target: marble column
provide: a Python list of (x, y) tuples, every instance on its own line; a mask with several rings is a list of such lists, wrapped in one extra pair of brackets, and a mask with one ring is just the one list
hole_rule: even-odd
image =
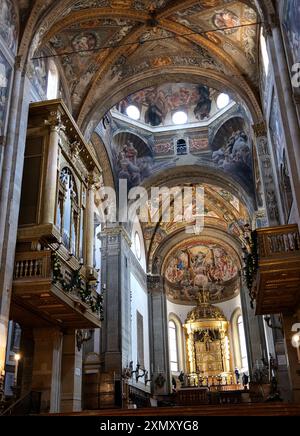
[(279, 103), (281, 116), (283, 123), (283, 129), (286, 142), (286, 152), (288, 167), (293, 194), (295, 211), (298, 218), (298, 224), (300, 224), (300, 193), (299, 189), (300, 177), (300, 129), (295, 100), (293, 95), (293, 91), (290, 74), (282, 38), (279, 20), (275, 19), (271, 25), (268, 32), (268, 39), (274, 74), (274, 84)]
[[(150, 345), (151, 367), (152, 382), (151, 384), (152, 392), (157, 395), (168, 395), (171, 390), (169, 355), (168, 334), (168, 326), (167, 305), (166, 296), (164, 292), (163, 281), (161, 276), (148, 275), (149, 306), (150, 318)], [(165, 383), (159, 383), (159, 376), (162, 380), (160, 381)]]
[(60, 411), (61, 381), (61, 371), (62, 349), (62, 334), (58, 328), (41, 328), (33, 330), (34, 340), (34, 352), (32, 378), (32, 391), (42, 392), (41, 401), (41, 412), (51, 412), (55, 413)]
[(124, 228), (119, 226), (109, 225), (101, 234), (101, 254), (102, 258), (101, 281), (104, 292), (104, 320), (102, 326), (101, 351), (104, 361), (105, 371), (115, 375), (116, 379), (120, 379), (123, 368), (128, 366), (128, 358), (131, 354), (131, 328), (130, 305), (130, 241)]
[(76, 330), (68, 330), (63, 336), (62, 360), (61, 381), (61, 405), (60, 412), (74, 412), (83, 410), (82, 409), (82, 346), (79, 351), (76, 342)]
[(57, 111), (51, 112), (46, 124), (49, 125), (49, 142), (47, 160), (46, 172), (47, 176), (45, 179), (43, 193), (42, 222), (44, 224), (54, 224), (55, 222), (56, 199), (57, 193), (57, 166), (58, 156), (59, 138), (60, 130), (64, 128), (61, 122), (61, 114)]
[(300, 327), (300, 309), (298, 312), (292, 316), (284, 316), (283, 321), (283, 325), (285, 340), (285, 347), (286, 353), (288, 357), (288, 366), (290, 381), (292, 388), (292, 401), (300, 404), (300, 349), (297, 350), (292, 343), (292, 338)]
[(30, 84), (29, 80), (25, 74), (25, 68), (17, 58), (16, 63), (10, 109), (10, 115), (8, 123), (7, 138), (5, 145), (3, 158), (0, 194), (0, 301), (0, 375), (4, 370), (10, 303), (16, 241), (17, 236), (18, 220), (23, 171), (24, 155), (30, 98)]
[(241, 286), (241, 290), (240, 294), (244, 326), (248, 360), (250, 377), (252, 378), (257, 363), (261, 363), (263, 357), (267, 362), (268, 356), (267, 347), (264, 330), (263, 320), (261, 316), (256, 316), (255, 311), (251, 307), (249, 293), (245, 286)]

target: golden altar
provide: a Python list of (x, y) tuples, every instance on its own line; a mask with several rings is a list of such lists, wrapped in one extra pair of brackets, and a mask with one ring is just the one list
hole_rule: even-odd
[(187, 366), (189, 374), (194, 374), (194, 384), (197, 385), (218, 383), (225, 379), (229, 385), (232, 380), (232, 371), (230, 361), (230, 346), (228, 334), (229, 324), (220, 308), (209, 303), (209, 292), (204, 290), (201, 293), (198, 304), (188, 315), (184, 326), (186, 334), (187, 356)]

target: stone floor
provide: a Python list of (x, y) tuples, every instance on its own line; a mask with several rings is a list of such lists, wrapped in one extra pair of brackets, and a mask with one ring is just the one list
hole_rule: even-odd
[(78, 413), (71, 413), (66, 415), (71, 416), (151, 416), (161, 417), (168, 416), (300, 416), (300, 404), (274, 403), (262, 403), (260, 404), (252, 404), (224, 405), (216, 406), (206, 405), (182, 407), (151, 408), (143, 409), (116, 409), (93, 411), (85, 411)]

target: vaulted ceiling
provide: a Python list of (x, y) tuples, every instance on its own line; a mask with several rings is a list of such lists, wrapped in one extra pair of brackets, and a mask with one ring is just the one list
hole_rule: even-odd
[(68, 94), (72, 112), (88, 137), (93, 129), (107, 110), (131, 92), (166, 81), (204, 83), (238, 97), (247, 105), (254, 119), (260, 119), (261, 115), (257, 90), (258, 34), (260, 18), (256, 10), (257, 0), (234, 1), (226, 0), (157, 0), (153, 1), (139, 0), (67, 0), (63, 1), (51, 0), (21, 0), (20, 4), (24, 30), (19, 49), (20, 57), (31, 59), (42, 53), (54, 55), (64, 77), (65, 90)]

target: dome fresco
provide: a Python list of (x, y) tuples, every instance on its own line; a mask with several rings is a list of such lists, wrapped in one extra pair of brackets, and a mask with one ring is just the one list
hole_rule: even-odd
[(187, 114), (187, 124), (196, 123), (209, 120), (220, 111), (217, 105), (217, 98), (221, 93), (203, 84), (177, 83), (169, 83), (163, 85), (147, 88), (129, 96), (122, 100), (114, 109), (128, 117), (127, 108), (132, 105), (138, 108), (141, 114), (138, 121), (144, 124), (155, 127), (162, 126), (174, 126), (173, 117), (175, 113), (181, 111)]

